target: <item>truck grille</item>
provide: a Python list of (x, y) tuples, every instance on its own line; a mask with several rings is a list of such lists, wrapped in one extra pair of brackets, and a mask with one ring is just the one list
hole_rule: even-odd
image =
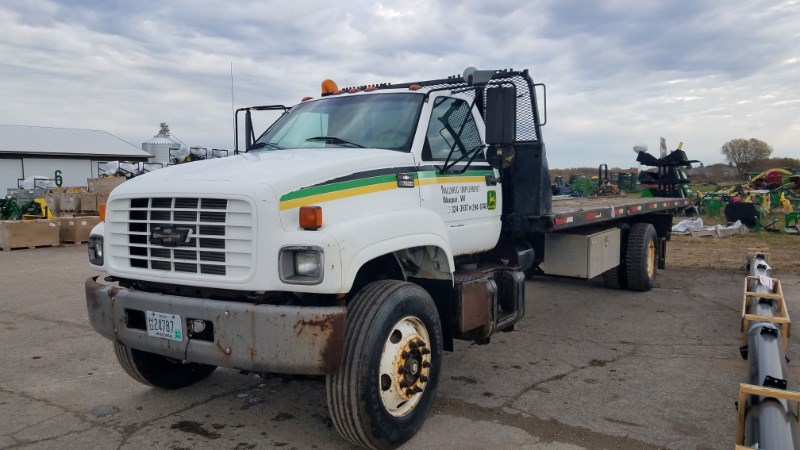
[(248, 274), (253, 264), (253, 223), (252, 208), (247, 201), (236, 199), (181, 197), (142, 197), (117, 200), (111, 203), (107, 225), (107, 237), (111, 252), (109, 258), (119, 257), (122, 266), (134, 270), (147, 270), (155, 273), (170, 274), (177, 278), (195, 279), (199, 275), (203, 276), (240, 278)]

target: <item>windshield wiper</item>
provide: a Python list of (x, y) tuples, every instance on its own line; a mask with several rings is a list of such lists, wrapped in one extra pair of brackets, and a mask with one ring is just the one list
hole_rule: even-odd
[(272, 142), (257, 142), (250, 146), (247, 150), (252, 150), (261, 148), (268, 147), (280, 150), (285, 148), (281, 146)]
[(321, 141), (327, 143), (345, 146), (349, 146), (361, 148), (364, 148), (364, 146), (333, 136), (317, 136), (306, 139), (307, 142)]

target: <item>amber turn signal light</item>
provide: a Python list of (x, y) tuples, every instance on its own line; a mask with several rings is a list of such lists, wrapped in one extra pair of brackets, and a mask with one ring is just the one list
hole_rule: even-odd
[(105, 221), (106, 205), (106, 203), (101, 203), (98, 207), (98, 214), (101, 220), (101, 221)]
[(299, 223), (301, 228), (308, 230), (315, 230), (321, 228), (322, 224), (322, 208), (319, 206), (303, 206), (299, 208)]

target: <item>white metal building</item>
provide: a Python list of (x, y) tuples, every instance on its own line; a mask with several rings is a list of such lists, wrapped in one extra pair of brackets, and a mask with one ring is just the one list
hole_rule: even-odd
[(34, 176), (53, 178), (57, 170), (61, 171), (62, 186), (85, 186), (88, 178), (98, 177), (98, 163), (113, 161), (129, 161), (146, 162), (152, 155), (113, 135), (101, 130), (78, 129), (0, 124), (0, 196), (4, 195), (9, 188), (17, 188), (18, 180)]

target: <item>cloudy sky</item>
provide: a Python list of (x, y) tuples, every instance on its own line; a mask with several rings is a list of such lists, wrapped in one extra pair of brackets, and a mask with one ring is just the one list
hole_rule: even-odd
[(225, 1), (186, 0), (88, 1), (4, 0), (0, 5), (0, 123), (102, 129), (138, 146), (157, 132), (159, 122), (167, 122), (176, 136), (189, 145), (232, 149), (231, 64), (233, 69), (235, 107), (273, 103), (293, 104), (306, 95), (317, 96), (322, 79), (334, 78), (340, 86), (384, 82), (404, 82), (460, 74), (465, 67), (530, 69), (535, 81), (546, 83), (549, 122), (543, 131), (551, 167), (593, 166), (602, 162), (623, 167), (635, 165), (634, 144), (645, 143), (657, 154), (660, 135), (672, 149), (682, 140), (689, 156), (711, 164), (723, 160), (718, 148), (729, 139), (754, 137), (768, 142), (775, 149), (774, 156), (800, 157), (800, 1), (526, 0), (395, 1), (375, 2), (365, 0)]

